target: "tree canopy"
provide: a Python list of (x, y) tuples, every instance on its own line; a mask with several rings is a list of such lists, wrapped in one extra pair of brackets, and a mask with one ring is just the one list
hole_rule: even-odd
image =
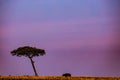
[(14, 57), (15, 55), (19, 57), (23, 56), (31, 58), (39, 56), (41, 56), (45, 55), (45, 50), (36, 48), (37, 47), (23, 46), (25, 47), (20, 47), (12, 51), (11, 52), (11, 53)]

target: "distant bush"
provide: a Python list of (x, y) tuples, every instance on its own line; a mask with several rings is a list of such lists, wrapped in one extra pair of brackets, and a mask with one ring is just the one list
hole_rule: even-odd
[(71, 77), (71, 74), (69, 73), (65, 73), (63, 74), (62, 75), (62, 76), (69, 77)]

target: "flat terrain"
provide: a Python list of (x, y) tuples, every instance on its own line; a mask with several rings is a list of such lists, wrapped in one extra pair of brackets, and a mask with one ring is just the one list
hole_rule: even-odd
[(36, 76), (38, 77), (34, 76), (0, 76), (0, 80), (120, 80), (120, 77), (89, 77), (75, 76), (69, 77), (55, 76)]

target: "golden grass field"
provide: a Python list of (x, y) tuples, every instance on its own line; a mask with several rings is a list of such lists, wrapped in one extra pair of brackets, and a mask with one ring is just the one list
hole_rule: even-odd
[(59, 76), (0, 76), (0, 80), (120, 80), (120, 77), (84, 77), (80, 76), (82, 77), (78, 76), (67, 77)]

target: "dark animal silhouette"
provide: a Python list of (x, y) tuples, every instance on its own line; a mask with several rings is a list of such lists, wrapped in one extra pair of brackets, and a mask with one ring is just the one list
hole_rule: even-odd
[(61, 76), (70, 77), (71, 77), (71, 74), (69, 73), (65, 73)]

